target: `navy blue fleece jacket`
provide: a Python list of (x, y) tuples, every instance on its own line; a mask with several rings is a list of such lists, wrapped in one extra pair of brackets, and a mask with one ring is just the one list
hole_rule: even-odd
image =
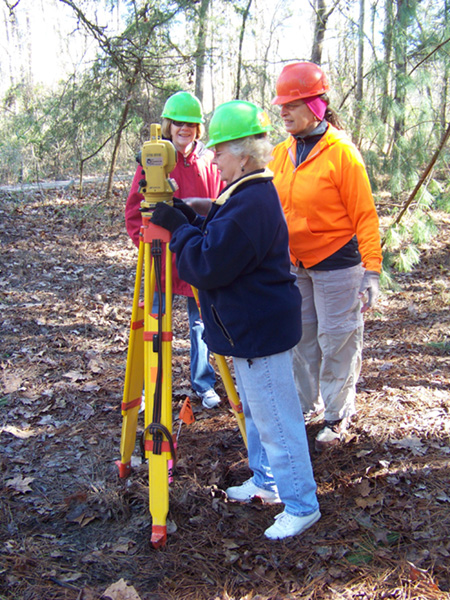
[[(220, 355), (250, 358), (272, 355), (292, 348), (301, 338), (301, 297), (290, 269), (287, 227), (278, 196), (271, 177), (260, 174), (255, 180), (244, 176), (223, 205), (214, 204), (205, 220), (199, 226), (184, 224), (174, 232), (169, 248), (176, 253), (179, 276), (198, 289), (202, 315), (205, 327), (204, 338), (210, 350)], [(226, 188), (221, 196), (226, 194)]]

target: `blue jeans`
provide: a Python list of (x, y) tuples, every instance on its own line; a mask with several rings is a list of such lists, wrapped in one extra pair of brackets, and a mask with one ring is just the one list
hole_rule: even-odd
[(259, 358), (249, 359), (233, 357), (237, 385), (244, 411), (247, 437), (249, 466), (253, 473), (253, 483), (261, 488), (271, 490), (278, 488), (280, 498), (285, 505), (286, 512), (296, 516), (306, 516), (317, 510), (319, 506), (316, 495), (316, 489), (310, 457), (303, 415), (293, 376), (292, 365), (292, 351), (286, 351), (281, 353)]
[(199, 310), (195, 298), (191, 297), (187, 297), (187, 304), (190, 334), (191, 385), (195, 392), (202, 393), (214, 387), (215, 381), (215, 372), (209, 361), (209, 350), (203, 339), (204, 324), (200, 317)]
[[(214, 370), (209, 361), (209, 350), (202, 337), (204, 329), (203, 321), (201, 320), (198, 307), (194, 297), (187, 297), (187, 306), (190, 336), (190, 362), (191, 384), (194, 391), (198, 393), (203, 393), (214, 387), (216, 379)], [(152, 312), (158, 314), (158, 293), (155, 291)], [(165, 293), (162, 294), (163, 303), (162, 310), (165, 311)]]

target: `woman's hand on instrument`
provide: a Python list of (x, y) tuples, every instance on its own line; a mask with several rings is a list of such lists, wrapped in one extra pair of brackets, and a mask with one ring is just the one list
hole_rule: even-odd
[(185, 224), (188, 224), (189, 222), (185, 215), (179, 210), (163, 202), (158, 202), (150, 220), (154, 224), (160, 226), (172, 233), (173, 233), (180, 227)]

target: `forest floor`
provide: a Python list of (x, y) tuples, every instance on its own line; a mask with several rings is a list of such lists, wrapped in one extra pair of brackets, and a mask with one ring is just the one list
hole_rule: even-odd
[[(0, 209), (1, 262), (0, 267), (1, 336), (0, 349), (0, 600), (133, 600), (450, 599), (450, 215), (433, 213), (441, 231), (431, 245), (421, 247), (421, 262), (411, 273), (397, 275), (398, 290), (386, 290), (366, 320), (364, 363), (358, 387), (358, 413), (344, 445), (319, 455), (312, 444), (319, 425), (307, 426), (322, 515), (322, 519), (302, 536), (272, 543), (262, 536), (280, 507), (260, 504), (244, 505), (229, 503), (220, 491), (249, 477), (245, 448), (219, 378), (217, 388), (223, 399), (219, 408), (207, 412), (193, 396), (195, 423), (181, 426), (174, 480), (170, 487), (169, 533), (166, 545), (156, 550), (151, 544), (151, 520), (148, 504), (148, 471), (136, 449), (131, 477), (120, 480), (115, 462), (120, 458), (121, 407), (137, 252), (124, 231), (123, 210), (126, 188), (116, 185), (113, 200), (106, 202), (90, 189), (80, 201), (73, 190), (2, 194)], [(174, 431), (178, 431), (178, 412), (186, 396), (190, 395), (188, 326), (184, 299), (174, 299), (173, 384)], [(138, 434), (143, 428), (143, 414), (139, 415)]]

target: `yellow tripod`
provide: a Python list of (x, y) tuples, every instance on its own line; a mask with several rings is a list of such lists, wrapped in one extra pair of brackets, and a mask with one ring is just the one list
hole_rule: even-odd
[[(151, 543), (155, 548), (164, 545), (167, 538), (166, 520), (169, 506), (169, 485), (176, 460), (176, 440), (172, 433), (172, 259), (168, 245), (170, 233), (150, 222), (152, 209), (158, 201), (172, 202), (173, 188), (166, 175), (174, 169), (176, 158), (175, 150), (170, 142), (161, 139), (160, 125), (151, 124), (151, 141), (145, 143), (141, 155), (141, 162), (146, 180), (140, 183), (144, 199), (141, 204), (142, 222), (134, 292), (122, 407), (121, 461), (117, 461), (120, 477), (127, 477), (131, 471), (131, 458), (135, 447), (137, 427), (143, 384), (145, 391), (145, 428), (142, 436), (141, 447), (149, 466), (149, 507), (152, 518), (152, 532)], [(225, 358), (214, 354), (231, 406), (246, 444), (245, 423), (241, 405)], [(165, 310), (163, 314), (161, 296), (157, 315), (152, 313), (152, 308), (156, 280), (161, 294), (161, 260), (163, 243), (165, 247)], [(139, 302), (144, 271), (144, 303)], [(199, 297), (194, 290), (197, 302)]]

